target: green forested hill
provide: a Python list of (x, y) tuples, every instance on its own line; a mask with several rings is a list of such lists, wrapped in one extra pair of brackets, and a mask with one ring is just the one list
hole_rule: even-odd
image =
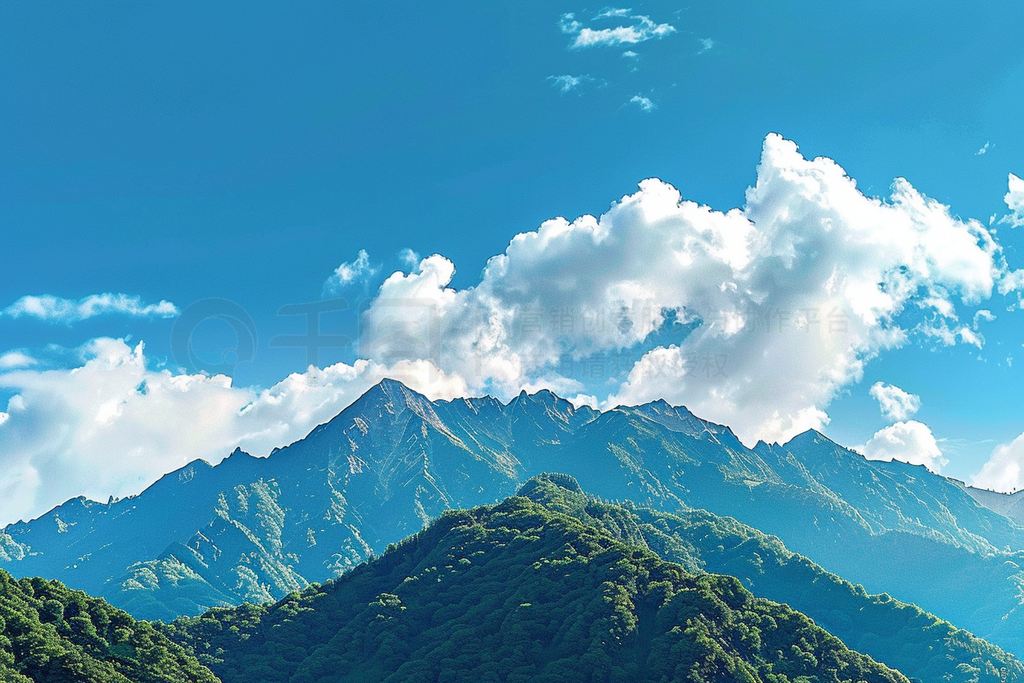
[(586, 495), (571, 476), (549, 474), (533, 478), (518, 492), (545, 506), (602, 528), (620, 540), (653, 550), (662, 558), (679, 563), (691, 571), (703, 571), (736, 576), (754, 594), (787, 604), (807, 615), (851, 647), (897, 669), (914, 680), (966, 683), (995, 683), (1024, 681), (1024, 664), (1001, 649), (918, 608), (885, 595), (870, 595), (861, 587), (828, 572), (806, 558), (789, 551), (780, 540), (734, 520), (700, 510), (681, 510), (673, 515), (627, 503), (620, 505), (604, 503)]
[[(913, 680), (990, 683), (1024, 680), (1024, 667), (1007, 653), (911, 605), (866, 592), (788, 550), (779, 540), (740, 523), (697, 509), (670, 514), (637, 506), (608, 504), (586, 495), (572, 476), (544, 474), (529, 481), (515, 497), (498, 506), (447, 514), (435, 525), (336, 582), (295, 593), (276, 605), (245, 605), (156, 628), (57, 582), (0, 576), (0, 681), (57, 683), (83, 681), (217, 682), (207, 663), (228, 683), (317, 683), (321, 681), (490, 680), (757, 680), (768, 681), (907, 680), (854, 650), (896, 669)], [(167, 639), (165, 633), (184, 644), (198, 659)], [(744, 587), (789, 607), (753, 597)]]
[(12, 683), (216, 683), (217, 678), (204, 666), (148, 623), (137, 621), (124, 612), (79, 591), (70, 590), (60, 583), (36, 579), (16, 580), (0, 569), (0, 682)]
[(395, 381), (385, 380), (307, 438), (261, 459), (237, 452), (216, 466), (198, 461), (165, 476), (139, 496), (100, 504), (76, 498), (30, 522), (11, 524), (0, 531), (0, 566), (19, 576), (46, 576), (100, 596), (140, 618), (169, 620), (215, 607), (278, 599), (309, 584), (334, 578), (414, 532), (446, 510), (493, 503), (512, 494), (532, 476), (554, 468), (576, 476), (588, 492), (669, 512), (695, 507), (738, 520), (783, 540), (787, 547), (868, 590), (913, 603), (1020, 656), (1024, 650), (1024, 527), (978, 504), (960, 483), (907, 464), (870, 461), (811, 431), (787, 443), (744, 447), (730, 430), (663, 402), (599, 412), (574, 405), (548, 392), (519, 396), (505, 405), (491, 398), (431, 401)]
[(382, 557), (331, 582), (295, 593), (275, 605), (216, 609), (200, 617), (180, 620), (165, 628), (227, 682), (283, 683), (437, 681), (443, 683), (505, 681), (759, 681), (770, 682), (907, 681), (903, 675), (852, 650), (792, 608), (755, 597), (732, 577), (692, 573), (646, 549), (620, 542), (608, 531), (518, 495), (498, 505), (447, 513), (428, 529), (389, 549)]

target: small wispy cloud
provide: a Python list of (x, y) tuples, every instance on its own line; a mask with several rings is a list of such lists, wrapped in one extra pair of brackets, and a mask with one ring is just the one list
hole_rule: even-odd
[(972, 327), (976, 332), (982, 322), (993, 322), (997, 317), (990, 311), (986, 309), (981, 309), (976, 312), (973, 318)]
[(614, 46), (626, 44), (635, 44), (654, 39), (659, 39), (676, 32), (675, 27), (667, 23), (656, 23), (646, 15), (632, 15), (628, 9), (606, 9), (596, 16), (595, 20), (614, 18), (631, 20), (629, 24), (605, 28), (590, 28), (578, 21), (573, 13), (563, 14), (559, 22), (559, 27), (563, 33), (576, 36), (570, 47), (576, 49), (603, 46)]
[(575, 19), (575, 13), (567, 13), (562, 15), (559, 22), (559, 28), (563, 33), (572, 35), (578, 33), (583, 26), (582, 23)]
[(379, 269), (371, 265), (367, 250), (360, 250), (355, 261), (341, 263), (324, 284), (322, 293), (327, 296), (337, 294), (343, 289), (351, 285), (366, 281), (377, 273)]
[(709, 38), (703, 38), (699, 40), (701, 47), (697, 54), (702, 54), (712, 49), (715, 45), (715, 41)]
[(982, 147), (974, 154), (977, 156), (983, 155), (987, 153), (991, 146), (990, 142), (986, 142), (983, 147)]
[(47, 322), (69, 324), (83, 321), (101, 315), (123, 315), (136, 318), (175, 318), (181, 313), (173, 303), (163, 300), (154, 304), (144, 304), (139, 296), (109, 293), (88, 296), (77, 301), (50, 295), (31, 295), (22, 297), (0, 312), (2, 316), (13, 318), (31, 317)]
[(577, 89), (582, 85), (594, 79), (587, 75), (574, 76), (568, 75), (547, 76), (547, 80), (552, 82), (553, 86), (560, 90), (561, 94), (565, 94), (571, 92)]
[(633, 96), (629, 101), (630, 104), (635, 104), (644, 112), (650, 112), (657, 108), (655, 104), (648, 98), (638, 94)]
[(636, 51), (628, 50), (623, 52), (621, 56), (628, 59), (635, 59), (639, 57), (639, 55)]
[(632, 9), (626, 8), (606, 8), (593, 18), (596, 20), (607, 18), (629, 17)]
[(415, 268), (420, 262), (421, 258), (419, 254), (410, 248), (404, 248), (399, 252), (398, 257), (399, 261), (404, 265), (410, 268)]
[(966, 325), (952, 326), (945, 320), (919, 324), (915, 327), (916, 331), (933, 340), (943, 346), (951, 347), (961, 343), (976, 347), (980, 350), (984, 347), (985, 339), (979, 332)]

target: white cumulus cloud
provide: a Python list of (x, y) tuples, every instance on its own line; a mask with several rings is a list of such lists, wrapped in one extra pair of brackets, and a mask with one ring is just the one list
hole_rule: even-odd
[(978, 473), (972, 479), (973, 486), (1006, 492), (1012, 492), (1024, 488), (1024, 432), (1010, 443), (1001, 444), (995, 448), (989, 459)]
[[(455, 265), (445, 256), (404, 254), (410, 268), (387, 276), (361, 316), (359, 361), (293, 374), (267, 390), (233, 386), (227, 377), (179, 374), (147, 368), (143, 347), (105, 338), (91, 342), (79, 367), (48, 371), (13, 355), (0, 370), (0, 389), (12, 396), (0, 416), (0, 522), (37, 514), (75, 494), (102, 498), (133, 493), (166, 472), (199, 456), (214, 462), (238, 445), (258, 455), (298, 438), (337, 413), (378, 380), (389, 375), (437, 399), (488, 392), (507, 399), (525, 388), (549, 387), (581, 403), (608, 407), (662, 398), (732, 427), (744, 441), (782, 441), (806, 429), (828, 424), (827, 406), (837, 393), (861, 379), (865, 364), (885, 350), (923, 336), (921, 317), (936, 325), (964, 320), (1013, 278), (993, 234), (975, 220), (962, 220), (900, 179), (886, 200), (865, 196), (833, 160), (804, 158), (793, 143), (771, 134), (765, 141), (754, 187), (748, 189), (744, 206), (722, 212), (685, 199), (665, 181), (650, 178), (599, 216), (555, 218), (512, 238), (504, 252), (491, 258), (473, 287), (452, 288)], [(944, 461), (932, 434), (922, 423), (901, 420), (876, 434), (863, 448), (872, 457), (893, 457), (940, 468)], [(351, 281), (371, 265), (362, 252), (350, 265)], [(990, 476), (1008, 478), (995, 455)]]
[[(569, 394), (597, 395), (604, 406), (665, 398), (734, 428), (744, 440), (780, 440), (829, 422), (825, 409), (838, 391), (861, 378), (865, 362), (912, 337), (921, 313), (941, 317), (989, 298), (1007, 271), (1000, 247), (981, 223), (952, 216), (947, 208), (898, 179), (888, 200), (866, 197), (836, 163), (826, 158), (804, 159), (793, 143), (773, 134), (766, 139), (756, 185), (748, 190), (746, 206), (723, 213), (682, 199), (678, 190), (658, 179), (645, 180), (637, 193), (621, 198), (602, 217), (556, 218), (513, 238), (505, 252), (490, 259), (477, 285), (459, 291), (450, 287), (455, 265), (439, 254), (423, 259), (411, 273), (398, 272), (387, 278), (364, 315), (360, 352), (385, 364), (401, 358), (430, 359), (446, 371), (464, 377), (472, 390), (507, 396), (527, 384), (547, 384)], [(625, 372), (579, 373), (581, 362), (592, 368), (597, 358), (605, 369), (615, 364)], [(690, 334), (652, 344), (663, 332), (692, 327)], [(901, 324), (905, 314), (916, 316), (909, 326)]]
[(897, 460), (917, 465), (923, 465), (936, 473), (949, 462), (944, 457), (929, 427), (921, 422), (911, 420), (897, 422), (876, 432), (868, 442), (858, 449), (869, 459), (887, 461)]
[(13, 318), (32, 317), (43, 321), (69, 324), (83, 321), (96, 316), (116, 314), (139, 318), (170, 318), (178, 316), (180, 312), (174, 304), (163, 300), (154, 304), (144, 304), (139, 296), (109, 293), (86, 296), (78, 301), (49, 295), (31, 295), (22, 297), (0, 312), (1, 315)]
[(315, 426), (330, 419), (383, 377), (393, 377), (436, 399), (467, 395), (465, 383), (440, 371), (426, 361), (401, 361), (388, 366), (364, 360), (293, 374), (267, 390), (233, 387), (229, 377), (175, 374), (147, 369), (142, 343), (132, 348), (118, 339), (96, 339), (84, 349), (85, 363), (70, 370), (18, 370), (0, 374), (0, 387), (15, 392), (0, 416), (0, 525), (39, 514), (78, 494), (104, 500), (110, 495), (122, 496), (136, 493), (163, 474), (200, 457), (215, 464), (237, 446), (259, 456), (304, 436)]
[(869, 392), (870, 396), (877, 400), (882, 414), (885, 419), (892, 421), (905, 421), (920, 409), (920, 397), (909, 393), (896, 386), (881, 382), (877, 382), (871, 386)]

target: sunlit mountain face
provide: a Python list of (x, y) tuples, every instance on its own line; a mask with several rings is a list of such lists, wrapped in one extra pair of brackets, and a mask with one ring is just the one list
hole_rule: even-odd
[(668, 512), (698, 509), (729, 517), (778, 538), (792, 551), (869, 590), (913, 603), (1014, 652), (1022, 651), (1016, 624), (1024, 528), (975, 500), (965, 484), (906, 463), (870, 461), (811, 430), (785, 444), (744, 445), (726, 428), (662, 401), (600, 412), (573, 404), (548, 391), (520, 395), (506, 403), (490, 398), (431, 401), (395, 380), (385, 380), (302, 440), (260, 459), (237, 450), (215, 467), (200, 460), (169, 474), (138, 496), (103, 504), (76, 498), (31, 522), (9, 525), (2, 534), (3, 567), (19, 575), (51, 576), (101, 596), (140, 617), (165, 619), (196, 614), (212, 606), (271, 600), (346, 572), (423, 527), (446, 510), (496, 502), (514, 493), (530, 477), (549, 470), (570, 474), (592, 495)]

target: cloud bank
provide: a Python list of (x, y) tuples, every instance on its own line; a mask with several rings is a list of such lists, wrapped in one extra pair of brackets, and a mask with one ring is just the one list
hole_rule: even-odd
[[(977, 221), (960, 219), (898, 178), (888, 199), (867, 197), (832, 159), (804, 159), (794, 143), (770, 134), (743, 207), (720, 211), (687, 200), (669, 183), (649, 178), (599, 216), (553, 219), (513, 237), (504, 252), (491, 258), (473, 287), (452, 288), (455, 265), (442, 255), (406, 256), (410, 267), (387, 276), (360, 317), (359, 361), (294, 374), (267, 390), (234, 387), (227, 378), (149, 370), (143, 348), (107, 338), (91, 342), (80, 368), (47, 371), (16, 355), (0, 371), (0, 388), (12, 397), (0, 416), (0, 522), (37, 513), (80, 493), (98, 498), (136, 492), (162, 474), (200, 456), (214, 463), (238, 445), (258, 455), (294, 440), (337, 413), (383, 376), (395, 377), (434, 398), (490, 393), (506, 400), (523, 389), (550, 388), (575, 400), (606, 408), (663, 398), (733, 428), (745, 442), (782, 440), (830, 421), (826, 409), (837, 394), (862, 378), (865, 364), (886, 350), (925, 336), (922, 326), (953, 326), (994, 294), (1017, 287), (993, 234)], [(883, 410), (899, 421), (875, 435), (863, 448), (870, 458), (902, 458), (940, 468), (943, 457), (926, 425), (907, 420), (916, 408), (912, 395), (885, 384), (874, 392)], [(370, 266), (364, 255), (336, 270), (333, 279), (353, 281)]]
[[(360, 353), (375, 360), (430, 359), (447, 372), (463, 377), (472, 390), (508, 395), (527, 385), (595, 395), (604, 406), (663, 398), (686, 405), (699, 414), (732, 426), (745, 441), (780, 440), (829, 422), (825, 409), (839, 390), (861, 379), (865, 363), (885, 350), (908, 342), (922, 323), (955, 320), (958, 311), (989, 298), (1007, 272), (999, 245), (980, 222), (953, 217), (948, 209), (897, 178), (888, 200), (864, 196), (833, 160), (802, 158), (795, 144), (772, 134), (765, 142), (756, 185), (748, 190), (745, 208), (721, 212), (682, 199), (675, 187), (654, 178), (641, 182), (639, 192), (624, 197), (600, 217), (558, 218), (513, 238), (505, 252), (490, 259), (477, 285), (463, 290), (449, 288), (455, 265), (439, 254), (423, 259), (415, 270), (387, 277), (364, 316)], [(647, 345), (668, 333), (679, 333), (670, 343)], [(613, 360), (624, 371), (610, 372)]]
[(468, 393), (464, 383), (439, 371), (426, 361), (400, 361), (388, 367), (366, 360), (293, 374), (269, 389), (236, 388), (226, 376), (186, 375), (148, 369), (142, 343), (132, 348), (120, 340), (96, 339), (83, 350), (87, 361), (72, 370), (21, 370), (0, 374), (0, 387), (16, 392), (0, 415), (0, 524), (37, 515), (69, 498), (83, 494), (97, 500), (137, 493), (162, 475), (199, 457), (216, 464), (237, 446), (260, 456), (298, 439), (345, 408), (364, 391), (385, 377), (393, 377), (434, 398), (450, 398)]

